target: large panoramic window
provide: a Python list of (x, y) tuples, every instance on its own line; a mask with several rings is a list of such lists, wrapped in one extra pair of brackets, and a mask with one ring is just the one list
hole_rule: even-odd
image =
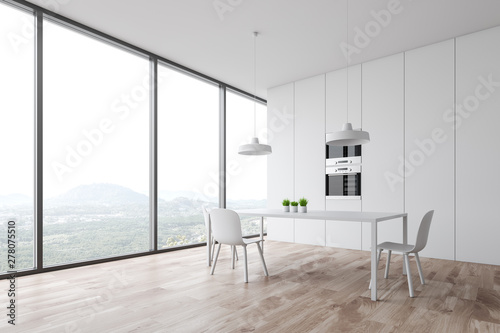
[[(241, 95), (228, 91), (227, 95), (226, 128), (226, 166), (227, 172), (226, 183), (227, 208), (232, 209), (259, 208), (267, 207), (267, 156), (238, 155), (238, 146), (249, 143), (254, 134), (254, 101)], [(257, 102), (256, 107), (256, 133), (261, 143), (267, 143), (267, 107)], [(256, 234), (260, 232), (259, 219), (242, 217), (242, 226), (244, 235)]]
[(44, 137), (43, 141), (44, 159), (44, 227), (43, 232), (44, 266), (48, 266), (147, 251), (150, 249), (149, 234), (149, 60), (50, 21), (44, 21)]
[(158, 249), (207, 241), (206, 236), (202, 206), (209, 208), (218, 207), (219, 185), (219, 87), (164, 66), (160, 65), (158, 69), (158, 230)]
[[(0, 139), (0, 254), (0, 274), (10, 270), (22, 270), (34, 267), (33, 253), (34, 249), (34, 98), (34, 41), (32, 31), (34, 23), (34, 15), (0, 4)], [(16, 241), (14, 266), (7, 265), (8, 239)], [(9, 232), (13, 237), (8, 236), (9, 225), (14, 232)]]

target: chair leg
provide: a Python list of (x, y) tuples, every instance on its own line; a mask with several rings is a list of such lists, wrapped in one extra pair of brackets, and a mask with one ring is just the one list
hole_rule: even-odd
[(247, 251), (246, 246), (243, 246), (244, 262), (244, 282), (247, 283), (248, 283), (248, 270), (247, 255)]
[(222, 244), (220, 242), (219, 244), (216, 255), (213, 262), (211, 272), (210, 274), (213, 275), (214, 273), (217, 261), (220, 251), (221, 247)]
[(237, 262), (239, 259), (237, 249), (235, 245), (234, 248), (236, 258)]
[(265, 276), (269, 276), (269, 275), (265, 261), (263, 256), (263, 252), (259, 243), (256, 243), (256, 244), (258, 248), (259, 254), (261, 258), (262, 263), (265, 274)]
[(388, 254), (387, 258), (385, 271), (384, 278), (386, 279), (388, 278), (390, 263), (391, 255), (392, 251), (390, 250), (388, 250)]
[[(383, 249), (379, 249), (378, 251), (377, 262), (377, 271), (378, 269), (379, 263), (381, 256), (381, 252), (382, 254)], [(370, 278), (370, 280), (369, 289), (371, 289), (371, 286), (372, 282)]]
[(231, 245), (231, 268), (234, 269), (235, 267), (235, 253), (236, 249), (234, 245)]
[(407, 277), (409, 290), (409, 294), (412, 299), (414, 296), (414, 294), (412, 280), (410, 268), (408, 252), (403, 254), (404, 258), (404, 262), (406, 267), (407, 273)]
[(216, 242), (214, 238), (212, 238), (212, 247), (211, 256), (211, 260), (213, 263), (214, 257)]
[(419, 274), (422, 285), (425, 285), (425, 281), (421, 265), (419, 258), (419, 257), (418, 253), (415, 253), (415, 257)]

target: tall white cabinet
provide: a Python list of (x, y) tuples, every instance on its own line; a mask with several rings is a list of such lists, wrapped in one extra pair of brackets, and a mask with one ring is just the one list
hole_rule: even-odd
[[(344, 123), (349, 122), (353, 123), (353, 128), (361, 128), (361, 65), (357, 65), (348, 68), (335, 71), (326, 74), (326, 98), (325, 133), (339, 131)], [(361, 222), (326, 221), (326, 237), (325, 241), (327, 246), (354, 249), (361, 249)], [(326, 210), (332, 210), (361, 211), (361, 200), (339, 199), (326, 199)]]
[[(325, 80), (325, 75), (321, 75), (295, 82), (295, 149), (294, 153), (295, 177), (295, 201), (304, 196), (309, 200), (308, 209), (313, 210), (325, 210), (325, 204)], [(295, 242), (318, 245), (325, 245), (325, 221), (295, 219)]]
[(421, 219), (428, 210), (435, 209), (428, 244), (421, 254), (422, 256), (454, 260), (454, 195), (455, 189), (454, 156), (454, 138), (453, 123), (448, 123), (443, 120), (443, 116), (447, 113), (453, 114), (454, 100), (454, 40), (450, 40), (407, 52), (405, 53), (405, 156), (404, 162), (405, 192), (405, 209), (409, 216), (409, 242), (414, 244)]
[[(269, 130), (272, 134), (269, 143), (273, 150), (272, 154), (268, 155), (268, 177), (269, 181), (267, 202), (268, 200), (268, 208), (281, 208), (281, 203), (283, 199), (288, 198), (293, 201), (294, 193), (294, 170), (295, 166), (294, 153), (294, 144), (295, 137), (294, 126), (295, 122), (294, 103), (294, 83), (291, 83), (269, 90), (268, 95), (268, 126)], [(267, 225), (268, 238), (274, 240), (292, 242), (294, 241), (294, 223), (293, 219), (287, 219), (267, 218)]]
[[(391, 56), (362, 64), (362, 127), (370, 133), (371, 142), (362, 147), (362, 207), (363, 211), (382, 211), (393, 212), (404, 211), (404, 179), (395, 182), (390, 179), (390, 173), (397, 173), (401, 160), (404, 155), (404, 54), (398, 54)], [(401, 221), (395, 220), (381, 223), (378, 228), (379, 242), (388, 241), (402, 242), (402, 226)], [(369, 223), (362, 223), (362, 250), (369, 250), (371, 239), (371, 227)]]
[(500, 150), (498, 146), (500, 140), (500, 27), (461, 37), (456, 39), (456, 93), (457, 101), (455, 117), (456, 123), (456, 260), (479, 262), (500, 265), (500, 220), (495, 213), (500, 201), (500, 174), (499, 170), (500, 160)]

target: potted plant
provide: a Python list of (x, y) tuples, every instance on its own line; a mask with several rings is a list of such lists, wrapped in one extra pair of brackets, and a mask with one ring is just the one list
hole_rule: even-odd
[(301, 198), (300, 200), (299, 198), (299, 203), (300, 207), (299, 208), (299, 212), (304, 213), (308, 212), (307, 211), (307, 206), (308, 200), (305, 198)]
[(293, 201), (289, 204), (291, 204), (291, 212), (297, 212), (298, 210), (298, 202), (294, 201)]
[(289, 208), (290, 202), (290, 200), (288, 199), (284, 199), (282, 202), (283, 207), (283, 211), (285, 212), (289, 212), (290, 210), (290, 206)]

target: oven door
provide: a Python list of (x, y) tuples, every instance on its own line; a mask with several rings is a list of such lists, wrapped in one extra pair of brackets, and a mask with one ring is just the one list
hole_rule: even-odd
[(361, 155), (361, 145), (351, 146), (333, 146), (327, 145), (326, 148), (326, 159), (333, 159), (351, 157), (360, 157)]
[(332, 199), (361, 199), (361, 173), (349, 173), (347, 174), (330, 174), (326, 175), (326, 194), (327, 198)]

